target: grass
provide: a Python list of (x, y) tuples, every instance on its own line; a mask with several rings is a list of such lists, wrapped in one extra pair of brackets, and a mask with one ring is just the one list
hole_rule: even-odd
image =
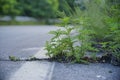
[(27, 21), (23, 22), (17, 21), (0, 21), (0, 25), (48, 25), (59, 24), (59, 22), (57, 22), (53, 21), (53, 22), (46, 20), (43, 20), (39, 21), (35, 21), (37, 22), (33, 21)]
[(0, 21), (0, 25), (43, 25), (47, 23), (44, 22), (30, 22), (32, 21), (23, 22), (11, 21)]

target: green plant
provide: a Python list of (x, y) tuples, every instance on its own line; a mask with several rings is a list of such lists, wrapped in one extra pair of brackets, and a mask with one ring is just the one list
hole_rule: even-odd
[(61, 59), (63, 55), (64, 56), (66, 60), (67, 56), (68, 58), (72, 56), (75, 52), (73, 45), (74, 41), (71, 37), (70, 34), (73, 29), (74, 28), (70, 28), (67, 26), (65, 26), (65, 30), (58, 29), (57, 31), (52, 31), (49, 33), (54, 35), (54, 36), (51, 40), (51, 41), (46, 43), (46, 49), (48, 50), (48, 54), (50, 57), (59, 58), (61, 57)]
[[(120, 12), (119, 10), (120, 8), (120, 4), (119, 0), (114, 0), (116, 1), (108, 1), (109, 5), (108, 4), (109, 8), (108, 11), (107, 9), (108, 13), (107, 12), (108, 16), (105, 21), (106, 25), (109, 27), (109, 31), (107, 35), (105, 36), (109, 38), (110, 39), (106, 42), (109, 42), (109, 47), (108, 48), (109, 50), (112, 54), (112, 58), (116, 58), (114, 60), (116, 60), (117, 63), (120, 64), (120, 14), (119, 16)], [(113, 62), (115, 61), (111, 61)]]
[[(89, 61), (89, 60), (84, 58), (86, 51), (91, 51), (94, 53), (97, 51), (114, 55), (119, 61), (120, 57), (120, 36), (119, 13), (119, 5), (112, 5), (106, 2), (106, 1), (101, 0), (95, 1), (97, 0), (94, 0), (85, 2), (84, 1), (86, 9), (82, 11), (78, 8), (80, 7), (75, 7), (73, 12), (71, 8), (67, 8), (70, 10), (69, 15), (65, 15), (67, 14), (64, 12), (63, 12), (59, 15), (62, 15), (62, 21), (61, 25), (62, 25), (64, 29), (60, 29), (56, 31), (52, 31), (49, 33), (54, 34), (54, 36), (51, 40), (46, 43), (46, 49), (48, 50), (48, 54), (50, 57), (54, 57), (56, 59), (60, 59), (60, 61), (64, 59), (64, 60), (76, 62), (82, 62)], [(71, 35), (72, 31), (75, 31), (76, 35)], [(96, 59), (94, 54), (90, 56), (94, 59)], [(80, 45), (75, 45), (76, 43)], [(62, 37), (63, 36), (65, 37)]]
[(21, 59), (14, 57), (16, 56), (9, 56), (9, 59), (12, 61), (19, 61)]
[[(89, 33), (93, 33), (91, 31), (86, 29), (86, 28), (83, 27), (83, 25), (86, 26), (87, 24), (86, 25), (86, 20), (82, 17), (80, 16), (78, 12), (74, 13), (76, 14), (73, 14), (70, 16), (69, 17), (64, 14), (66, 13), (62, 13), (63, 16), (65, 16), (61, 19), (62, 21), (61, 25), (64, 26), (63, 29), (59, 29), (55, 31), (49, 31), (51, 32), (49, 33), (54, 35), (54, 37), (50, 39), (52, 40), (46, 42), (46, 49), (48, 52), (47, 56), (48, 54), (51, 57), (61, 61), (61, 60), (65, 61), (74, 62), (79, 62), (86, 63), (88, 62), (83, 59), (83, 58), (85, 54), (85, 53), (89, 48), (89, 50), (93, 50), (92, 46), (91, 48), (90, 38)], [(72, 35), (73, 30), (75, 35)], [(76, 44), (77, 42), (77, 46)], [(80, 17), (77, 17), (78, 16)], [(81, 19), (78, 19), (79, 18)]]

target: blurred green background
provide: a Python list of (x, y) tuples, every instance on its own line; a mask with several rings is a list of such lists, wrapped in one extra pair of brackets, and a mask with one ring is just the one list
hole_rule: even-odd
[(40, 18), (56, 18), (57, 16), (56, 12), (59, 11), (65, 11), (66, 9), (65, 5), (65, 1), (71, 6), (73, 6), (73, 4), (74, 0), (4, 0), (0, 0), (0, 16), (7, 16), (5, 15), (10, 16), (13, 18), (16, 16), (25, 16), (34, 17), (39, 19)]

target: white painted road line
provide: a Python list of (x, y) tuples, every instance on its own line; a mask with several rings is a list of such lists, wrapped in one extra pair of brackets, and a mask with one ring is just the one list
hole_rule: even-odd
[(52, 80), (52, 76), (55, 65), (55, 63), (54, 61), (50, 70), (49, 75), (47, 78), (47, 80)]
[(41, 49), (38, 47), (33, 47), (31, 48), (27, 48), (21, 50), (23, 51), (28, 51), (37, 50)]
[[(15, 75), (11, 75), (10, 79), (7, 80), (51, 80), (53, 71), (55, 64), (54, 62), (40, 61), (33, 61), (31, 62), (27, 62), (22, 65), (21, 68), (18, 69), (14, 74)], [(38, 52), (35, 56), (35, 57), (39, 57), (38, 53), (43, 53), (44, 52), (42, 47), (39, 52), (38, 50)], [(40, 52), (41, 51), (43, 52)]]
[(46, 55), (47, 52), (43, 46), (34, 56), (35, 57), (39, 59), (48, 58), (50, 57)]

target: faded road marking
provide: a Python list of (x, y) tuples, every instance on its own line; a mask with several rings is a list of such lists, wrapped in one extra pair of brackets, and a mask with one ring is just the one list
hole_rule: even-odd
[[(12, 74), (9, 80), (51, 80), (53, 71), (54, 69), (55, 63), (54, 62), (42, 61), (35, 61), (31, 62), (27, 62), (22, 65), (21, 68), (18, 69), (14, 74), (13, 76)], [(42, 53), (43, 55), (46, 51), (45, 52), (44, 48), (41, 48), (40, 51), (37, 51), (39, 52), (35, 54), (35, 57), (39, 58), (40, 57), (41, 59)], [(45, 58), (45, 55), (44, 56)]]

